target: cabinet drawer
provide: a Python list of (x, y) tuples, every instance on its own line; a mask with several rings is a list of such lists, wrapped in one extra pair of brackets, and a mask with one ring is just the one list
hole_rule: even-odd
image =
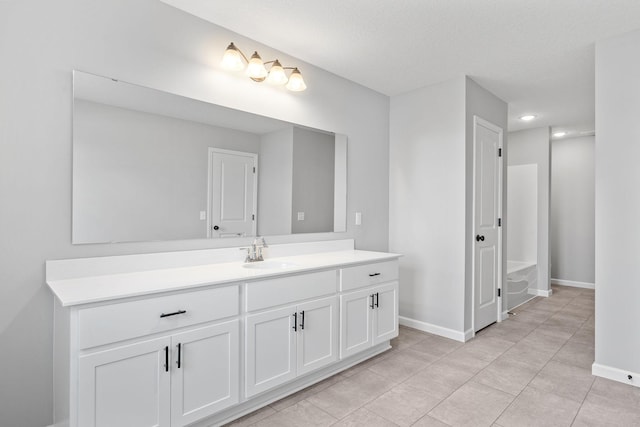
[[(79, 310), (78, 315), (79, 348), (87, 348), (110, 343), (214, 320), (239, 314), (239, 286), (226, 287), (196, 291), (112, 304)], [(174, 313), (183, 311), (183, 313), (161, 317), (161, 315)]]
[(341, 269), (340, 291), (345, 291), (362, 287), (390, 281), (398, 279), (398, 260), (387, 261), (345, 268)]
[(308, 274), (304, 274), (249, 283), (246, 286), (246, 311), (253, 311), (299, 301), (307, 299), (336, 293), (337, 289), (337, 272), (334, 270)]

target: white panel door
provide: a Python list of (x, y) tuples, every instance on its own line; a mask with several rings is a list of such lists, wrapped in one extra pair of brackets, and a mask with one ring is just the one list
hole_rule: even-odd
[(295, 378), (296, 374), (296, 354), (297, 314), (295, 305), (284, 308), (247, 316), (246, 321), (246, 343), (245, 347), (246, 357), (246, 367), (245, 371), (246, 383), (246, 397), (252, 396)]
[(477, 331), (497, 321), (499, 317), (501, 299), (497, 296), (500, 283), (500, 267), (501, 235), (497, 220), (501, 218), (502, 178), (501, 170), (502, 162), (499, 152), (502, 148), (502, 129), (478, 117), (474, 117), (474, 233), (473, 237), (474, 253), (474, 330)]
[(341, 315), (340, 320), (340, 358), (344, 358), (364, 350), (372, 346), (372, 334), (371, 330), (372, 322), (371, 318), (373, 313), (374, 296), (370, 288), (365, 290), (357, 291), (346, 294), (340, 296), (340, 311)]
[(158, 427), (170, 425), (170, 382), (169, 361), (170, 339), (166, 337), (141, 342), (79, 357), (78, 406), (78, 425), (85, 427)]
[(256, 224), (255, 220), (257, 197), (257, 154), (210, 148), (209, 153), (209, 190), (208, 237), (227, 237), (252, 236), (256, 234)]
[(298, 313), (297, 363), (297, 374), (300, 375), (327, 365), (334, 362), (338, 359), (338, 329), (337, 325), (338, 313), (337, 297), (333, 296), (301, 304), (297, 307)]
[(171, 384), (172, 394), (172, 427), (183, 426), (210, 415), (239, 401), (239, 319), (214, 325), (178, 334), (172, 337), (173, 360)]
[(374, 288), (373, 292), (375, 296), (375, 307), (373, 319), (374, 324), (373, 329), (373, 345), (389, 340), (398, 336), (398, 282), (388, 284)]

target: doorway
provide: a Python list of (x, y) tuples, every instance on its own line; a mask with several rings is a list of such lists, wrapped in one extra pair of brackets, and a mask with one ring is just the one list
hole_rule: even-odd
[(209, 148), (208, 191), (207, 237), (239, 237), (256, 235), (257, 176), (257, 168), (258, 154), (213, 148)]
[(502, 294), (502, 209), (503, 175), (503, 129), (475, 115), (474, 120), (473, 216), (473, 330), (476, 332), (501, 319)]

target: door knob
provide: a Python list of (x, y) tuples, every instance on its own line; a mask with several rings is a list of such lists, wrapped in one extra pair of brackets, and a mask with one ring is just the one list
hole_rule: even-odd
[(218, 225), (214, 225), (213, 228), (213, 229), (217, 231), (218, 229), (219, 231), (219, 226)]
[(480, 235), (477, 235), (476, 237), (476, 241), (478, 242), (486, 240), (485, 239), (485, 237)]

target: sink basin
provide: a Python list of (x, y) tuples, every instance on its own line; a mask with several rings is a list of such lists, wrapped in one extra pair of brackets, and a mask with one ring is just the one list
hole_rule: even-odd
[(285, 269), (289, 268), (298, 267), (299, 265), (294, 263), (278, 261), (256, 261), (258, 262), (247, 263), (243, 264), (243, 267), (249, 269), (258, 269), (262, 270), (273, 269)]

